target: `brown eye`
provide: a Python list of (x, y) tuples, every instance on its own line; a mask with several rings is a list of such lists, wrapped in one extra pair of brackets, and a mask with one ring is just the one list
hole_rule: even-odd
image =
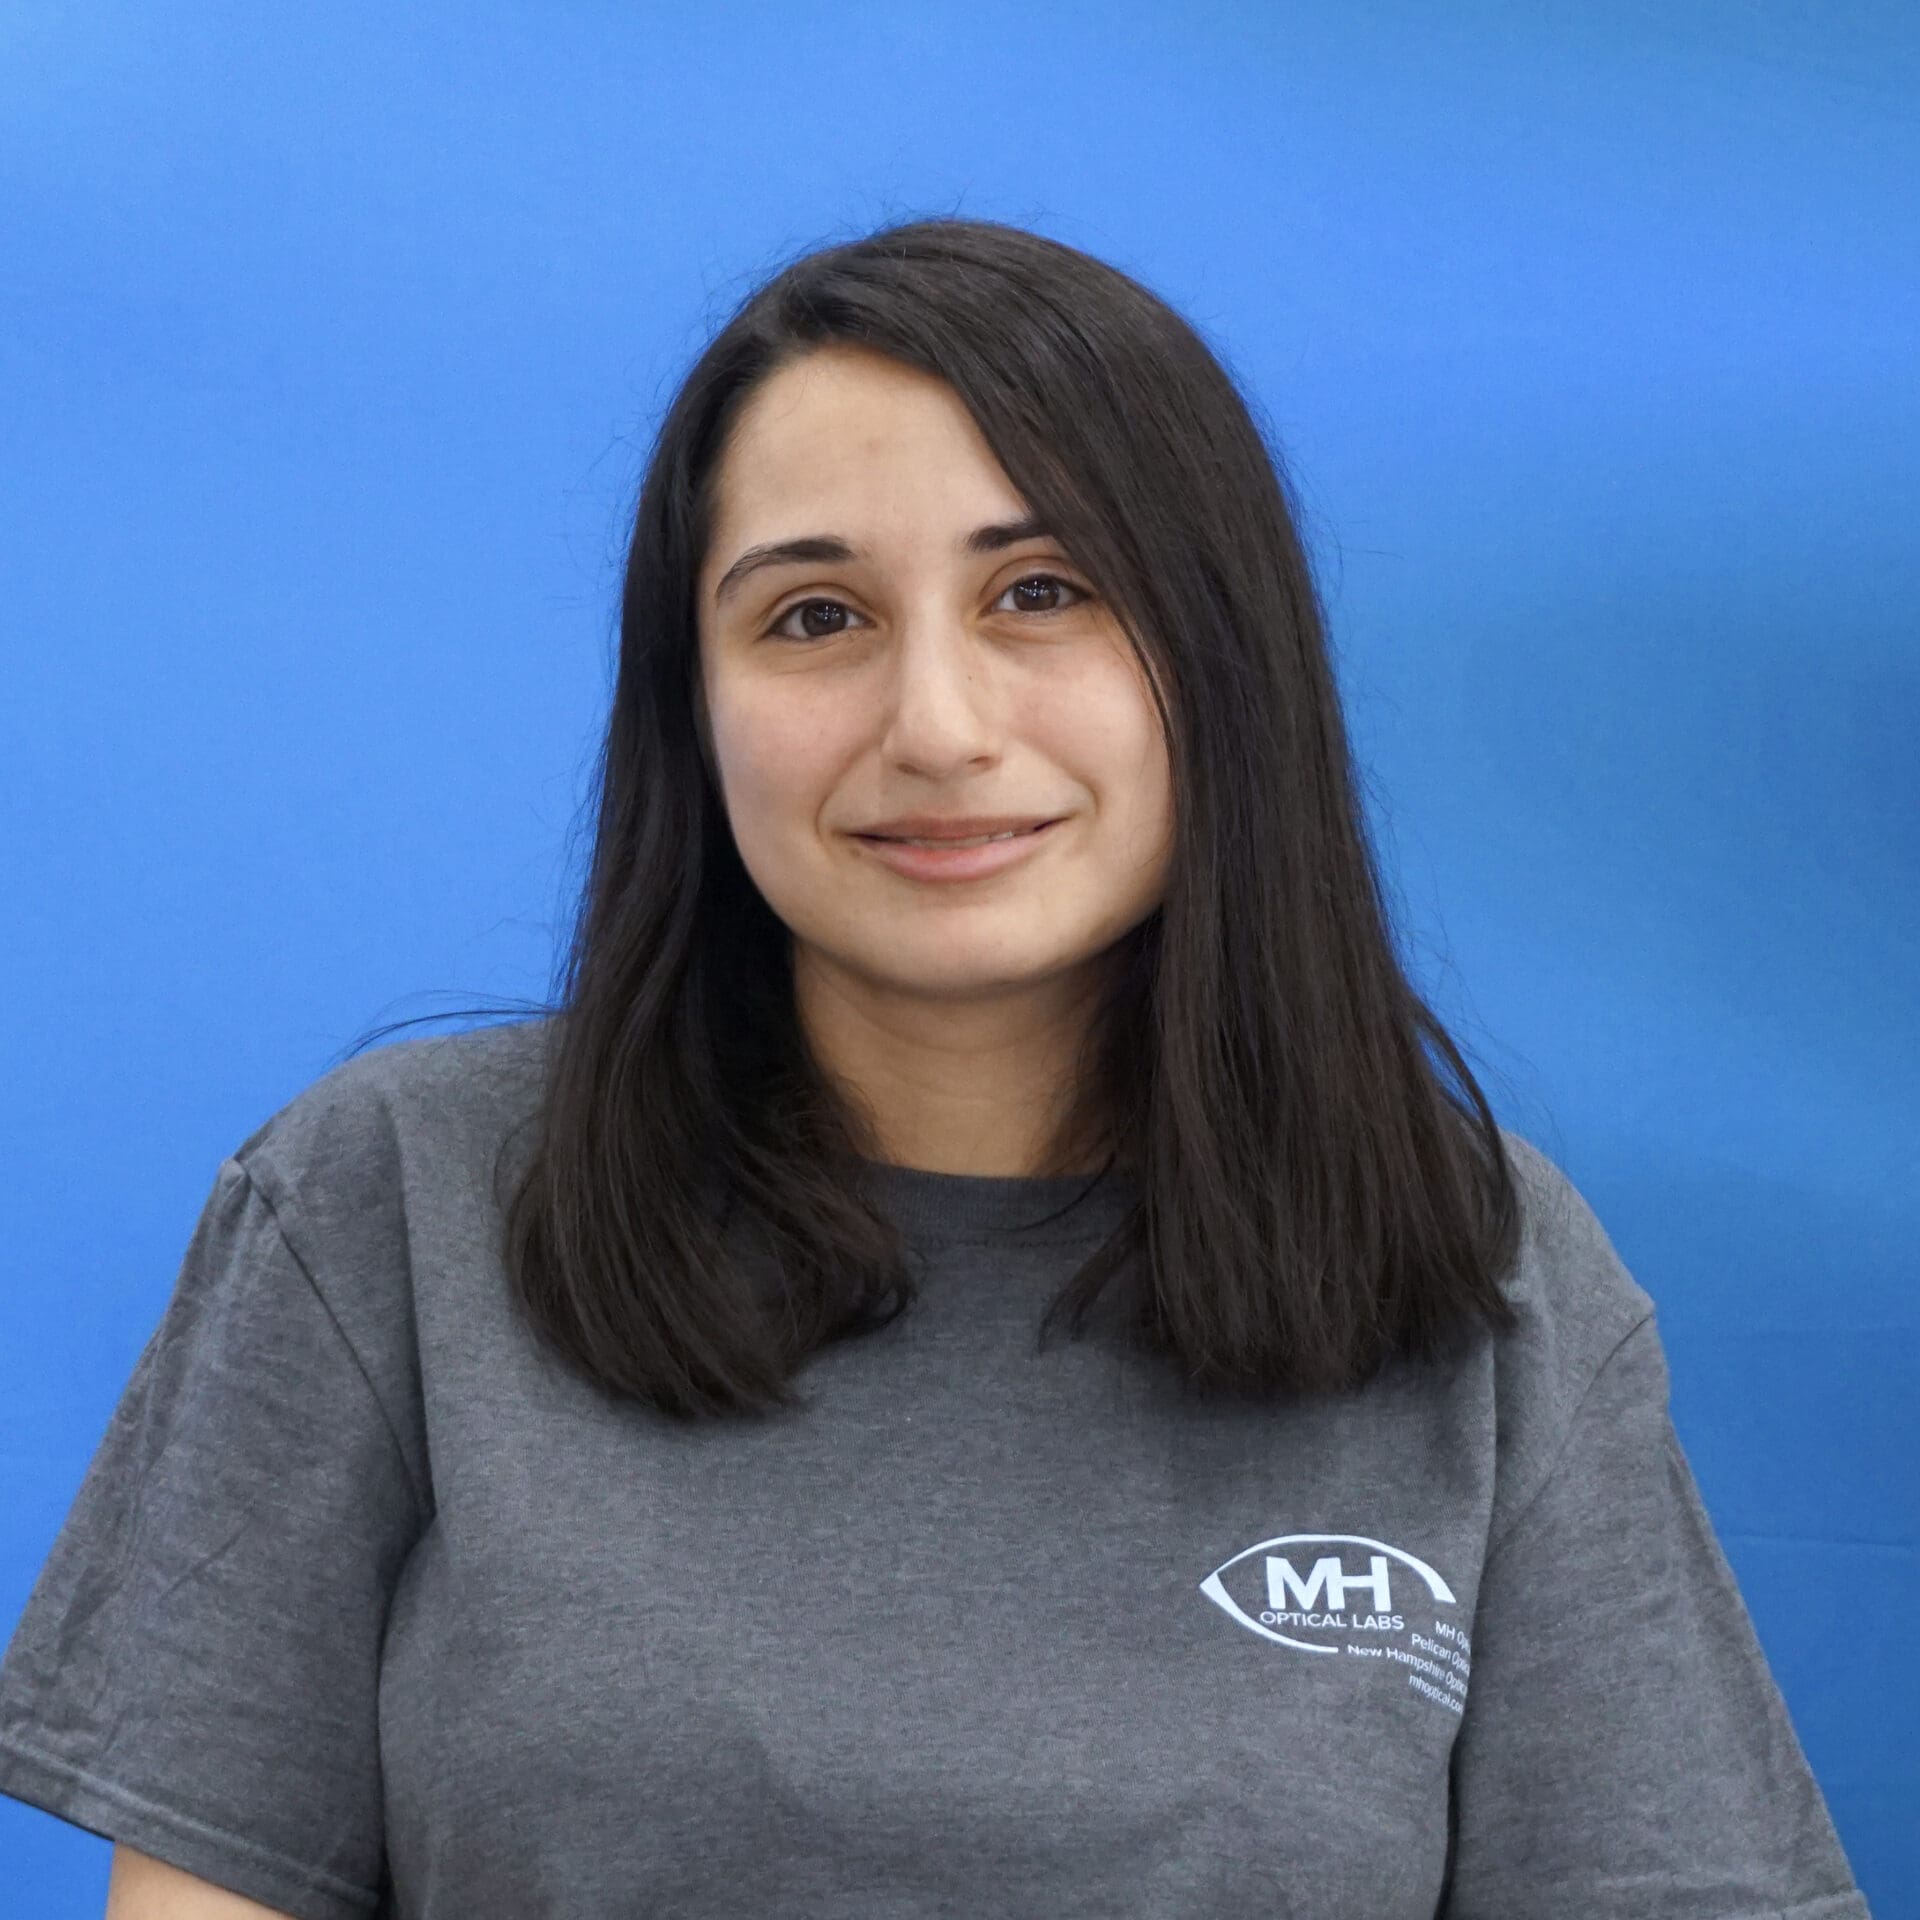
[[(1034, 587), (1061, 589), (1083, 600), (1091, 597), (1085, 590), (1059, 576), (1048, 573), (1038, 573), (1022, 577), (1010, 585), (1006, 593), (1015, 593)], [(1043, 617), (1068, 610), (1065, 606), (1037, 607), (1030, 606), (1015, 609)]]
[(821, 609), (833, 609), (844, 615), (850, 611), (844, 604), (829, 598), (813, 597), (795, 603), (779, 616), (769, 631), (769, 637), (798, 641), (828, 638), (845, 629), (836, 628), (825, 632), (792, 632), (786, 630), (788, 623), (795, 614)]

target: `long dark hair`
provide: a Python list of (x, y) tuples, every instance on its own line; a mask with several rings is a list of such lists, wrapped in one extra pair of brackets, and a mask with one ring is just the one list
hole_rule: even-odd
[[(1083, 252), (1014, 226), (937, 216), (891, 226), (792, 262), (744, 300), (700, 356), (665, 415), (642, 482), (625, 566), (617, 682), (597, 772), (597, 822), (587, 880), (552, 1017), (540, 1138), (505, 1212), (505, 1254), (517, 1307), (538, 1338), (585, 1380), (676, 1417), (754, 1413), (801, 1405), (790, 1378), (818, 1346), (887, 1325), (916, 1293), (895, 1229), (861, 1189), (862, 1161), (880, 1159), (865, 1110), (818, 1067), (794, 1011), (790, 934), (758, 893), (732, 845), (699, 699), (696, 590), (713, 516), (716, 466), (743, 405), (770, 374), (824, 343), (853, 343), (939, 377), (963, 400), (1013, 485), (1118, 615), (1151, 680), (1173, 770), (1175, 837), (1164, 901), (1112, 953), (1046, 1174), (1076, 1170), (1095, 1141), (1138, 1198), (1048, 1305), (1040, 1345), (1065, 1320), (1076, 1338), (1102, 1289), (1118, 1277), (1131, 1333), (1199, 1389), (1326, 1393), (1364, 1384), (1392, 1358), (1432, 1359), (1518, 1321), (1500, 1282), (1518, 1247), (1520, 1201), (1499, 1125), (1455, 1044), (1403, 974), (1364, 825), (1315, 583), (1297, 531), (1293, 485), (1230, 376), (1189, 324), (1136, 280)], [(732, 1224), (757, 1239), (778, 1277), (771, 1296), (728, 1236)]]

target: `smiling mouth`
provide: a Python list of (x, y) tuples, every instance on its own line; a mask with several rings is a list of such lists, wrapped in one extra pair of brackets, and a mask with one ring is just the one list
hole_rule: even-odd
[(1043, 821), (1028, 829), (1010, 830), (1001, 833), (961, 838), (938, 838), (868, 835), (864, 834), (854, 836), (874, 844), (903, 845), (937, 850), (971, 848), (1033, 835), (1057, 822)]

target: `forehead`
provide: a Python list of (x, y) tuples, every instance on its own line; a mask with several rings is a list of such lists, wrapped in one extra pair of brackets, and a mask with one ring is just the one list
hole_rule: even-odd
[(841, 526), (839, 517), (871, 522), (889, 510), (972, 513), (978, 520), (1019, 510), (1020, 500), (958, 394), (940, 378), (869, 351), (838, 346), (817, 349), (766, 379), (744, 404), (718, 462), (712, 564), (723, 566), (722, 542), (778, 538)]

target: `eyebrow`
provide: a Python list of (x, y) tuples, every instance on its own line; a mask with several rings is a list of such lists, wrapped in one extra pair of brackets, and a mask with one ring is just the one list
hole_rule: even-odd
[[(868, 557), (839, 535), (817, 534), (749, 547), (723, 573), (715, 588), (715, 604), (723, 603), (748, 575), (763, 568), (792, 563), (843, 563)], [(987, 524), (975, 529), (956, 544), (966, 554), (990, 554), (1028, 540), (1054, 537), (1051, 530), (1034, 515), (1010, 522)]]

